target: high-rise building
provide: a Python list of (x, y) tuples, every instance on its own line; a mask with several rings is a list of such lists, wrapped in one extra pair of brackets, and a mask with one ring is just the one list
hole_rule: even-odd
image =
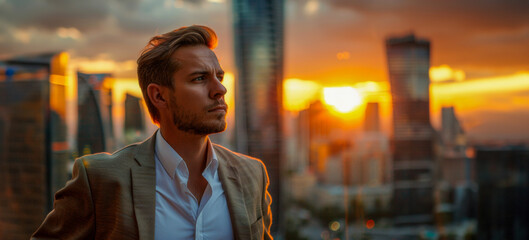
[(393, 109), (393, 131), (392, 142), (394, 195), (393, 196), (393, 211), (395, 224), (416, 224), (431, 223), (433, 219), (433, 172), (434, 168), (433, 135), (433, 130), (430, 124), (429, 91), (430, 41), (416, 38), (413, 34), (407, 36), (386, 39), (386, 47), (389, 77), (391, 89)]
[(457, 117), (456, 118), (455, 110), (453, 106), (449, 107), (443, 107), (441, 110), (441, 137), (443, 144), (455, 149), (453, 150), (464, 154), (466, 144), (466, 140), (464, 135), (464, 131)]
[(380, 126), (379, 107), (379, 103), (375, 102), (368, 102), (366, 106), (364, 124), (364, 132), (379, 132), (380, 130)]
[(442, 159), (439, 165), (442, 178), (442, 180), (447, 182), (452, 186), (469, 183), (474, 180), (472, 162), (470, 158), (467, 158), (466, 153), (467, 148), (466, 139), (464, 132), (457, 118), (453, 107), (443, 107), (441, 113), (442, 120), (440, 133), (442, 145)]
[(78, 72), (78, 119), (77, 142), (77, 152), (82, 155), (99, 152), (106, 152), (114, 150), (114, 140), (112, 116), (112, 92), (111, 83), (112, 79), (110, 74), (86, 74)]
[(28, 239), (36, 229), (53, 206), (53, 194), (59, 189), (63, 187), (69, 176), (68, 165), (71, 154), (68, 150), (66, 130), (66, 100), (65, 96), (66, 82), (66, 69), (68, 58), (67, 53), (53, 53), (35, 56), (14, 58), (0, 63), (0, 105), (0, 234), (0, 239)]
[[(236, 94), (235, 98), (236, 106), (236, 127), (235, 125), (237, 151), (262, 159), (267, 168), (270, 179), (269, 190), (273, 198), (272, 209), (275, 219), (279, 219), (280, 191), (281, 177), (280, 179), (282, 152), (282, 132), (281, 127), (283, 64), (283, 54), (284, 4), (283, 0), (233, 0), (234, 16), (234, 39), (235, 57), (237, 69), (236, 80)], [(276, 223), (272, 227), (273, 232), (278, 229)]]
[(475, 180), (475, 159), (467, 155), (467, 147), (466, 138), (462, 127), (456, 115), (454, 107), (443, 107), (441, 111), (441, 127), (439, 137), (436, 142), (439, 153), (436, 171), (436, 176), (439, 177), (436, 192), (438, 207), (435, 208), (439, 210), (436, 214), (448, 216), (446, 219), (456, 223), (460, 223), (469, 219), (475, 219), (477, 194)]
[(504, 147), (478, 147), (476, 150), (476, 157), (478, 180), (478, 220), (477, 239), (488, 239), (492, 240), (509, 239), (518, 240), (529, 239), (529, 199), (529, 148), (518, 146), (506, 146)]
[(125, 99), (124, 106), (125, 104), (125, 117), (124, 121), (125, 143), (128, 144), (141, 141), (144, 136), (145, 127), (145, 123), (144, 114), (142, 108), (142, 99), (127, 93)]

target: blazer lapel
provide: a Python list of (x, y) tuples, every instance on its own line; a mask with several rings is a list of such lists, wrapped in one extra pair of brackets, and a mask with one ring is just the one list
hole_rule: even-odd
[(224, 190), (233, 227), (235, 239), (242, 240), (251, 239), (251, 235), (250, 224), (246, 207), (245, 199), (243, 193), (240, 179), (236, 169), (229, 160), (228, 156), (224, 155), (222, 151), (214, 151), (219, 159), (219, 167), (218, 171), (220, 180)]
[(138, 226), (139, 239), (143, 240), (154, 239), (155, 221), (155, 191), (156, 183), (154, 155), (155, 132), (153, 136), (142, 143), (138, 146), (138, 150), (135, 156), (135, 160), (139, 164), (131, 168), (131, 172), (132, 192), (133, 202), (136, 219)]

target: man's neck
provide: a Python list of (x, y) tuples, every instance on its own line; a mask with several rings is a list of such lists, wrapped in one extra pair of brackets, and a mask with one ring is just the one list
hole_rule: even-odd
[(206, 165), (206, 161), (208, 142), (208, 135), (198, 135), (192, 134), (175, 129), (160, 128), (161, 133), (163, 137), (166, 141), (182, 158), (185, 162), (191, 175), (197, 174), (201, 174), (204, 169)]

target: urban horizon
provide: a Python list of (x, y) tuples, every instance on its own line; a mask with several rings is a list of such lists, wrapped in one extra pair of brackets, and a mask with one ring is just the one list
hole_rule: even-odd
[[(278, 239), (298, 240), (375, 239), (525, 239), (529, 234), (528, 180), (529, 166), (529, 89), (529, 17), (522, 9), (529, 9), (529, 3), (488, 1), (479, 5), (469, 0), (451, 3), (408, 0), (392, 3), (382, 1), (258, 0), (207, 1), (163, 0), (125, 3), (116, 1), (66, 3), (60, 8), (54, 3), (27, 4), (27, 10), (14, 0), (0, 1), (4, 33), (0, 34), (0, 164), (0, 238), (26, 239), (53, 207), (53, 194), (71, 178), (73, 161), (78, 157), (97, 152), (111, 152), (151, 136), (157, 127), (150, 119), (136, 76), (136, 58), (150, 37), (184, 25), (200, 24), (212, 27), (220, 38), (215, 51), (224, 70), (225, 100), (229, 106), (226, 131), (211, 135), (212, 141), (233, 150), (260, 158), (268, 168), (274, 220), (271, 233)], [(27, 11), (29, 18), (25, 20), (12, 13)]]

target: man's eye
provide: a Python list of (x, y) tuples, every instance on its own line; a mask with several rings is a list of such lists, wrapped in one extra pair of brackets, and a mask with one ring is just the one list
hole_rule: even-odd
[(203, 76), (201, 76), (199, 77), (195, 78), (191, 81), (203, 81), (205, 78)]
[(223, 75), (219, 75), (218, 77), (217, 75), (217, 79), (221, 82), (223, 81), (224, 76)]

